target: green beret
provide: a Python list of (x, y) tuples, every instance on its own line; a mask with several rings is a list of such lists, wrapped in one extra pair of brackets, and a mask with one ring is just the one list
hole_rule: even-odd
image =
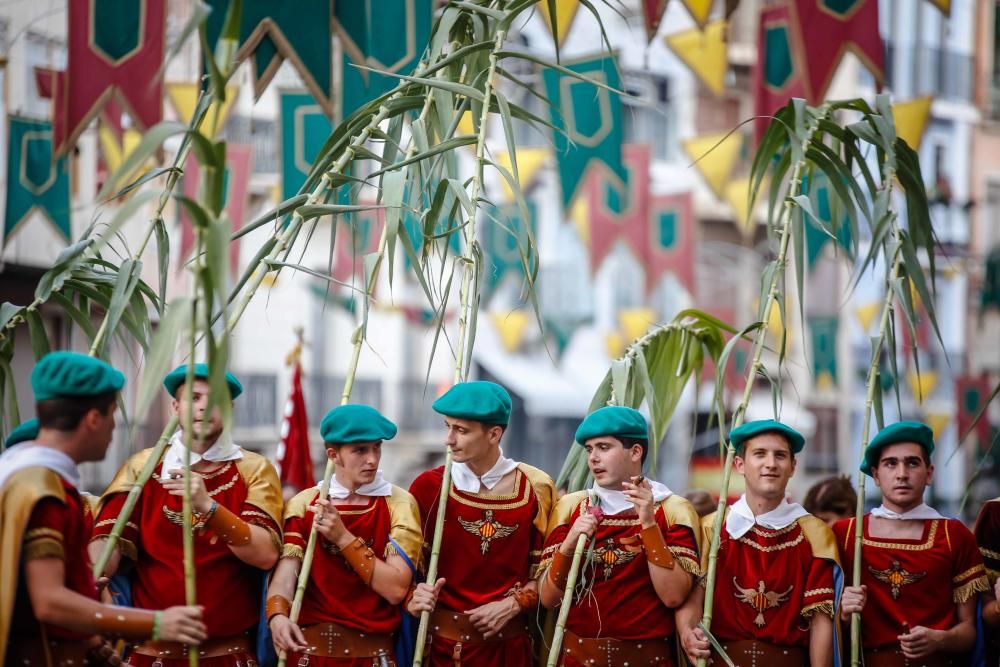
[(397, 433), (397, 428), (395, 424), (369, 405), (357, 404), (346, 404), (331, 409), (322, 419), (320, 430), (324, 442), (334, 444), (345, 444), (391, 440)]
[(20, 443), (33, 440), (37, 437), (39, 430), (39, 424), (37, 419), (29, 419), (13, 429), (4, 442), (4, 447), (9, 448)]
[(788, 440), (792, 454), (797, 454), (803, 449), (805, 442), (804, 438), (799, 432), (784, 424), (772, 419), (766, 419), (747, 422), (732, 430), (729, 435), (732, 446), (739, 450), (747, 440), (765, 433), (776, 433), (783, 436)]
[(577, 429), (575, 436), (576, 442), (582, 445), (588, 440), (602, 436), (612, 436), (620, 438), (643, 439), (648, 441), (649, 437), (646, 420), (640, 412), (632, 408), (621, 406), (607, 406), (599, 409), (588, 415)]
[(35, 366), (31, 375), (31, 383), (36, 402), (59, 398), (73, 398), (90, 397), (109, 392), (121, 390), (126, 378), (122, 373), (107, 363), (96, 358), (70, 351), (57, 351), (46, 354)]
[(510, 396), (506, 390), (496, 383), (485, 381), (471, 381), (456, 384), (434, 402), (432, 408), (440, 414), (454, 418), (476, 421), (491, 425), (508, 425), (512, 404)]
[(869, 443), (865, 450), (864, 457), (860, 470), (867, 475), (872, 476), (872, 470), (877, 467), (881, 450), (887, 446), (899, 443), (914, 443), (920, 445), (925, 451), (929, 460), (935, 448), (932, 429), (923, 423), (914, 421), (902, 421), (884, 427)]
[[(171, 396), (176, 398), (176, 390), (186, 381), (187, 373), (187, 365), (181, 365), (165, 376), (163, 384), (167, 391)], [(225, 377), (230, 393), (231, 399), (235, 400), (243, 391), (242, 385), (239, 381), (231, 372), (227, 371)], [(210, 372), (207, 363), (196, 363), (194, 366), (194, 379), (208, 379)]]

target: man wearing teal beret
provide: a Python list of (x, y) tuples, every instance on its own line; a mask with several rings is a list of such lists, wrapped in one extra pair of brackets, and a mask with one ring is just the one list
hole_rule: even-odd
[[(959, 520), (946, 518), (924, 502), (925, 491), (935, 475), (931, 459), (935, 446), (932, 429), (917, 421), (901, 421), (885, 427), (872, 438), (865, 450), (861, 470), (872, 477), (882, 494), (882, 504), (864, 516), (862, 525), (864, 544), (861, 554), (861, 586), (845, 588), (841, 610), (842, 619), (848, 620), (854, 612), (861, 614), (864, 631), (862, 637), (866, 665), (888, 660), (912, 664), (969, 665), (976, 638), (976, 610), (979, 594), (991, 588), (974, 535)], [(853, 573), (856, 521), (852, 518), (839, 521), (833, 527), (849, 579)]]
[[(165, 377), (163, 384), (171, 399), (171, 409), (180, 422), (150, 481), (143, 487), (136, 507), (104, 572), (109, 576), (118, 573), (123, 556), (135, 566), (127, 568), (135, 602), (157, 608), (184, 598), (182, 515), (186, 448), (190, 441), (191, 501), (196, 529), (194, 539), (197, 558), (197, 601), (203, 606), (209, 639), (204, 657), (226, 656), (223, 664), (235, 666), (257, 660), (247, 633), (255, 626), (264, 575), (279, 561), (282, 503), (280, 482), (273, 466), (265, 457), (239, 447), (224, 428), (220, 407), (216, 404), (209, 412), (211, 368), (201, 363), (192, 365), (193, 381), (187, 384), (188, 365), (179, 366)], [(154, 450), (150, 447), (131, 456), (102, 495), (90, 553), (97, 559), (134, 482)], [(155, 644), (134, 646), (136, 664), (147, 665), (159, 660), (164, 667), (184, 667), (188, 658), (164, 656)], [(220, 398), (230, 404), (243, 390), (233, 373), (225, 373), (228, 395)], [(193, 431), (185, 431), (189, 422)]]
[[(60, 351), (47, 354), (33, 367), (31, 382), (36, 401), (37, 435), (0, 455), (0, 656), (4, 665), (101, 664), (113, 653), (108, 643), (93, 645), (89, 638), (98, 635), (136, 639), (159, 639), (197, 644), (206, 636), (198, 607), (173, 606), (162, 612), (101, 604), (91, 574), (87, 546), (92, 524), (89, 508), (80, 491), (79, 462), (102, 460), (112, 439), (118, 394), (124, 383), (124, 375), (105, 362), (76, 352)], [(16, 613), (17, 636), (11, 635)]]
[[(446, 430), (445, 443), (451, 452), (451, 489), (447, 495), (441, 551), (437, 581), (417, 585), (406, 606), (413, 616), (430, 611), (432, 640), (426, 663), (434, 667), (450, 667), (458, 650), (464, 665), (527, 665), (532, 663), (532, 644), (528, 629), (538, 603), (537, 584), (534, 580), (555, 493), (553, 481), (542, 471), (504, 456), (500, 444), (510, 418), (512, 403), (506, 389), (492, 382), (475, 381), (456, 384), (433, 403), (433, 409), (443, 416)], [(419, 507), (426, 543), (431, 544), (445, 472), (443, 466), (421, 473), (409, 488)]]
[(4, 445), (5, 449), (24, 442), (32, 441), (37, 437), (39, 429), (38, 420), (33, 418), (22, 423), (13, 429), (4, 441)]
[[(805, 439), (798, 431), (779, 421), (769, 419), (746, 422), (729, 432), (730, 445), (735, 449), (734, 469), (745, 478), (745, 492), (720, 520), (716, 511), (701, 519), (702, 545), (702, 570), (707, 570), (710, 547), (717, 520), (721, 522), (713, 607), (726, 610), (712, 618), (711, 631), (736, 666), (763, 664), (833, 666), (837, 648), (833, 618), (840, 575), (839, 556), (828, 524), (787, 499), (787, 486), (796, 468), (796, 456), (804, 449)], [(698, 627), (703, 615), (705, 588), (698, 586), (677, 613), (681, 643), (690, 660), (714, 657), (704, 630)]]
[(557, 502), (550, 523), (542, 564), (549, 566), (540, 579), (541, 603), (551, 609), (562, 601), (575, 548), (582, 535), (594, 550), (594, 560), (581, 576), (593, 584), (583, 593), (577, 593), (569, 613), (563, 645), (566, 665), (604, 664), (610, 639), (622, 664), (668, 665), (674, 649), (675, 610), (687, 597), (700, 571), (699, 550), (699, 517), (690, 503), (660, 483), (642, 476), (642, 467), (648, 452), (648, 428), (644, 416), (632, 407), (606, 406), (589, 414), (576, 431), (576, 442), (587, 451), (587, 464), (594, 479), (593, 496), (584, 491), (568, 494)]
[[(422, 541), (419, 514), (414, 496), (387, 481), (379, 467), (383, 444), (396, 436), (397, 426), (371, 406), (349, 404), (332, 408), (323, 419), (320, 428), (328, 457), (335, 465), (335, 473), (330, 482), (327, 498), (320, 498), (319, 486), (299, 492), (285, 507), (283, 554), (268, 589), (267, 614), (276, 650), (287, 652), (289, 664), (331, 660), (376, 665), (381, 655), (391, 664), (404, 664), (394, 653), (393, 636), (400, 624), (398, 609), (410, 589), (414, 564), (419, 563)], [(319, 536), (298, 626), (288, 619), (306, 544), (314, 521)], [(342, 643), (331, 650), (323, 638), (337, 632)]]

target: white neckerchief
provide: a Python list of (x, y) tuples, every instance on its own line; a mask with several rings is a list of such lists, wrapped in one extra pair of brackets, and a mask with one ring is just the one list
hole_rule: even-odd
[[(390, 496), (392, 492), (392, 485), (384, 477), (382, 470), (378, 470), (374, 480), (357, 488), (354, 493), (361, 496), (367, 496), (371, 497), (380, 496)], [(335, 499), (344, 499), (351, 495), (351, 492), (338, 481), (335, 476), (331, 477), (330, 484), (328, 491), (328, 496)], [(322, 482), (316, 486), (318, 490), (321, 486)]]
[[(628, 510), (634, 509), (633, 503), (627, 498), (622, 490), (603, 487), (595, 484), (593, 490), (599, 501), (599, 507), (606, 515), (615, 515)], [(674, 494), (668, 487), (652, 479), (648, 479), (652, 490), (654, 503), (659, 503)]]
[(33, 441), (29, 441), (7, 450), (0, 457), (0, 488), (4, 485), (11, 475), (26, 468), (33, 467), (42, 467), (47, 468), (55, 472), (76, 488), (80, 483), (80, 475), (75, 461), (66, 454), (58, 450), (37, 443)]
[(744, 535), (756, 524), (772, 530), (780, 530), (790, 525), (799, 518), (809, 514), (800, 504), (790, 502), (785, 497), (774, 510), (755, 516), (748, 504), (744, 493), (731, 508), (726, 518), (726, 529), (731, 537), (738, 539)]
[(901, 513), (886, 508), (884, 504), (871, 510), (870, 514), (875, 517), (893, 520), (930, 520), (946, 518), (936, 510), (925, 503), (922, 503), (916, 507)]
[(502, 479), (506, 475), (512, 471), (520, 464), (516, 461), (505, 457), (501, 448), (498, 460), (490, 470), (481, 476), (477, 476), (466, 463), (452, 462), (451, 473), (453, 485), (459, 490), (468, 493), (478, 493), (481, 485), (491, 491)]
[[(227, 432), (223, 431), (217, 441), (202, 454), (191, 451), (190, 460), (192, 466), (201, 461), (218, 462), (237, 460), (243, 458), (243, 450), (234, 443)], [(170, 446), (164, 456), (162, 469), (163, 473), (173, 469), (183, 469), (184, 465), (185, 447), (182, 433), (179, 429), (170, 439)]]

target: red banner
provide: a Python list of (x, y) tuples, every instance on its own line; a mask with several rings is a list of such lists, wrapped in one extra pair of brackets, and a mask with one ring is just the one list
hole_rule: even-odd
[(164, 56), (166, 13), (166, 0), (136, 0), (132, 3), (99, 3), (95, 0), (74, 0), (68, 3), (68, 60), (66, 82), (65, 124), (62, 133), (56, 132), (54, 139), (57, 151), (64, 152), (71, 148), (94, 117), (103, 110), (109, 101), (117, 99), (128, 112), (139, 128), (145, 130), (162, 121), (162, 69)]
[(671, 272), (692, 296), (695, 290), (695, 228), (693, 198), (690, 192), (677, 194), (653, 196), (651, 200), (651, 208), (649, 236), (646, 264), (649, 277), (646, 284), (652, 290), (659, 282), (664, 272)]
[(754, 96), (755, 138), (758, 143), (770, 123), (770, 117), (779, 109), (787, 104), (791, 97), (807, 97), (807, 87), (805, 79), (804, 60), (801, 38), (788, 6), (784, 5), (761, 9), (758, 33), (758, 58), (753, 70), (752, 89)]
[[(955, 399), (957, 406), (957, 425), (959, 437), (964, 436), (972, 427), (972, 423), (976, 416), (986, 403), (992, 389), (987, 375), (977, 377), (969, 376), (961, 376), (956, 379)], [(980, 450), (985, 452), (990, 444), (991, 427), (987, 410), (975, 426), (975, 430)]]
[[(591, 270), (595, 273), (616, 241), (621, 238), (627, 243), (636, 259), (641, 262), (646, 261), (649, 229), (649, 177), (650, 149), (648, 145), (635, 144), (622, 146), (622, 156), (628, 179), (628, 183), (623, 183), (608, 170), (602, 167), (592, 169), (586, 183), (590, 217), (590, 250)], [(647, 283), (651, 282), (647, 271)]]
[(667, 6), (667, 0), (642, 0), (641, 2), (645, 28), (648, 43), (652, 42), (658, 31), (663, 16)]
[(291, 390), (285, 411), (281, 429), (281, 440), (276, 455), (278, 471), (282, 486), (289, 486), (301, 490), (314, 486), (315, 481), (309, 445), (309, 427), (301, 380), (301, 364), (296, 360), (293, 373)]

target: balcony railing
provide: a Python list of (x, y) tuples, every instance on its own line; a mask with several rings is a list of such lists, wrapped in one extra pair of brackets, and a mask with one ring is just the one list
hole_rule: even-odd
[[(958, 101), (971, 101), (973, 93), (974, 61), (971, 55), (946, 49), (935, 48), (920, 44), (916, 45), (887, 43), (885, 64), (887, 83), (895, 91), (909, 97), (931, 95), (937, 98)], [(896, 80), (896, 61), (907, 73), (901, 77), (902, 81)], [(899, 85), (906, 81), (912, 88), (900, 92)]]

